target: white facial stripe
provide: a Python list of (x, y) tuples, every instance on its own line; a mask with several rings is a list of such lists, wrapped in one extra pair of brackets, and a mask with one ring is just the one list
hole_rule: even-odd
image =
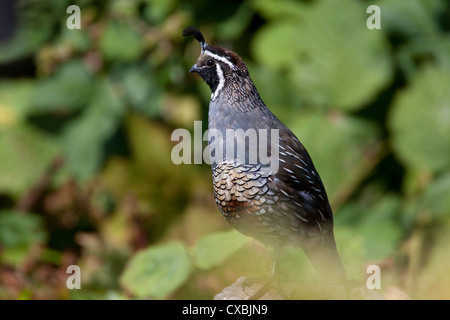
[(229, 61), (229, 60), (225, 58), (215, 54), (207, 50), (204, 50), (203, 53), (215, 59), (225, 63), (228, 65), (234, 70), (236, 69), (235, 65)]
[(211, 100), (214, 101), (219, 93), (222, 89), (224, 85), (225, 81), (225, 80), (222, 69), (221, 68), (219, 64), (216, 64), (216, 67), (217, 75), (219, 79), (219, 83), (214, 93), (212, 93)]

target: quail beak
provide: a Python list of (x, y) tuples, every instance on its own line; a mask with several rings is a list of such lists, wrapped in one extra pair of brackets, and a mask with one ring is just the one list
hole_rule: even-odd
[(197, 64), (195, 64), (190, 68), (189, 72), (197, 72), (198, 74), (199, 70), (199, 67), (198, 69)]

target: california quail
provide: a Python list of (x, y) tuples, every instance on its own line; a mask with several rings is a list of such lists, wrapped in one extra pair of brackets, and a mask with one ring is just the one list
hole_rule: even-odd
[[(293, 133), (266, 107), (253, 83), (245, 63), (236, 53), (220, 47), (207, 44), (202, 34), (197, 27), (191, 26), (183, 30), (183, 36), (193, 35), (201, 45), (201, 53), (196, 63), (191, 67), (190, 72), (198, 73), (209, 86), (212, 92), (209, 108), (208, 130), (219, 134), (209, 136), (209, 143), (216, 146), (215, 151), (221, 151), (212, 163), (212, 171), (215, 200), (222, 214), (239, 232), (255, 238), (265, 244), (276, 248), (288, 244), (302, 248), (316, 269), (327, 282), (336, 283), (346, 279), (346, 275), (337, 251), (333, 231), (333, 214), (322, 182), (306, 149)], [(241, 131), (256, 132), (261, 141), (268, 141), (260, 129), (277, 132), (277, 141), (269, 141), (264, 149), (271, 151), (278, 147), (278, 153), (274, 152), (278, 166), (274, 169), (259, 161), (260, 157), (252, 158), (254, 150)], [(246, 152), (242, 155), (236, 154), (236, 145), (243, 147), (244, 143)], [(234, 148), (225, 150), (229, 145), (228, 141), (234, 142)]]

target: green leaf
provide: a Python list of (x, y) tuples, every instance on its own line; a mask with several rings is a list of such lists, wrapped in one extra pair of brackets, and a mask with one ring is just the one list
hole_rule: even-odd
[[(0, 63), (3, 63), (16, 60), (21, 58), (33, 56), (46, 42), (50, 40), (51, 36), (55, 34), (55, 25), (64, 15), (68, 4), (66, 0), (63, 0), (52, 3), (45, 1), (31, 1), (24, 3), (14, 5), (14, 15), (17, 20), (17, 24), (15, 25), (14, 32), (10, 39), (3, 39), (0, 43)], [(10, 14), (7, 10), (1, 14)]]
[(253, 44), (253, 52), (258, 62), (262, 64), (277, 67), (288, 67), (287, 79), (296, 85), (299, 99), (309, 104), (327, 107), (335, 107), (345, 111), (356, 111), (366, 104), (387, 85), (391, 77), (391, 63), (387, 43), (382, 32), (370, 30), (366, 27), (366, 20), (365, 7), (356, 1), (339, 1), (321, 0), (306, 6), (298, 18), (269, 24), (256, 35)]
[(179, 215), (185, 208), (190, 199), (190, 195), (193, 190), (191, 177), (198, 173), (199, 167), (188, 165), (175, 165), (171, 160), (171, 150), (175, 144), (171, 142), (171, 131), (160, 122), (140, 117), (133, 113), (129, 113), (125, 120), (125, 127), (127, 138), (127, 146), (131, 153), (128, 159), (114, 157), (109, 160), (104, 172), (104, 181), (119, 194), (125, 195), (131, 192), (148, 205), (152, 212), (158, 213), (163, 219), (159, 220), (158, 228), (154, 229), (151, 235), (152, 239), (156, 239), (165, 233), (165, 228), (171, 224), (173, 219), (179, 220)]
[(284, 22), (279, 22), (268, 25), (260, 29), (253, 39), (252, 52), (256, 60), (268, 67), (272, 67), (276, 68), (287, 67), (295, 61), (298, 53), (292, 49), (292, 43), (297, 36), (296, 25), (288, 21)]
[(362, 223), (358, 229), (364, 236), (364, 246), (366, 259), (370, 260), (383, 258), (395, 252), (400, 241), (403, 237), (404, 233), (397, 218), (398, 218), (401, 206), (401, 200), (395, 196), (385, 196), (378, 201), (372, 208), (368, 208), (359, 214), (364, 215)]
[(295, 282), (296, 281), (305, 281), (309, 277), (317, 275), (317, 272), (312, 265), (303, 250), (300, 248), (292, 246), (285, 246), (275, 252), (276, 258), (272, 258), (274, 263), (276, 263), (276, 267), (278, 270), (280, 278), (283, 275), (287, 281)]
[(250, 2), (253, 8), (263, 16), (269, 19), (276, 19), (281, 20), (287, 17), (296, 18), (303, 12), (304, 8), (303, 4), (297, 1), (287, 0), (280, 1), (266, 0), (252, 0)]
[(450, 217), (450, 174), (449, 172), (435, 181), (425, 190), (423, 195), (420, 200), (420, 205), (423, 209), (428, 211), (432, 214), (433, 218)]
[(138, 1), (134, 1), (121, 0), (117, 1), (114, 1), (108, 4), (108, 12), (110, 17), (119, 17), (134, 18), (139, 15), (139, 6), (142, 4)]
[(249, 62), (247, 65), (250, 71), (252, 79), (254, 82), (264, 102), (275, 115), (283, 122), (291, 118), (302, 110), (302, 104), (299, 100), (295, 91), (295, 86), (290, 82), (286, 81), (285, 71), (267, 67), (260, 65), (253, 65)]
[(332, 114), (328, 116), (320, 113), (313, 113), (301, 115), (298, 120), (293, 119), (287, 124), (307, 149), (325, 186), (330, 200), (334, 197), (337, 191), (353, 181), (357, 178), (360, 179), (364, 177), (356, 177), (357, 169), (361, 169), (362, 173), (369, 173), (363, 170), (366, 166), (369, 168), (372, 158), (368, 159), (364, 158), (365, 153), (371, 149), (379, 139), (379, 132), (378, 128), (374, 123), (354, 117), (337, 114)]
[(152, 76), (155, 70), (151, 70), (147, 67), (143, 66), (132, 67), (127, 69), (123, 76), (123, 84), (125, 91), (125, 96), (135, 110), (146, 115), (152, 116), (156, 116), (160, 115), (161, 105), (161, 98), (163, 90), (157, 82), (156, 78)]
[[(339, 249), (345, 252), (346, 258), (352, 269), (357, 268), (355, 271), (360, 272), (361, 263), (368, 260), (374, 260), (384, 258), (395, 253), (401, 240), (405, 237), (408, 228), (402, 215), (404, 203), (400, 197), (395, 194), (390, 194), (378, 193), (374, 190), (371, 191), (369, 199), (360, 199), (348, 203), (339, 210), (336, 215), (335, 224), (336, 228), (335, 233)], [(355, 264), (359, 259), (359, 264)]]
[(150, 22), (157, 25), (163, 23), (167, 18), (170, 14), (176, 4), (176, 0), (145, 0), (146, 4), (144, 12), (144, 17)]
[(0, 251), (0, 262), (16, 265), (20, 264), (30, 252), (32, 245), (44, 241), (47, 235), (46, 234), (43, 227), (43, 221), (39, 216), (22, 212), (8, 211), (0, 211), (0, 243), (2, 247)]
[(243, 33), (245, 29), (251, 21), (253, 14), (252, 10), (249, 7), (247, 2), (243, 2), (239, 7), (235, 14), (225, 21), (217, 25), (217, 34), (220, 39), (235, 39), (239, 37)]
[(2, 128), (0, 125), (0, 167), (2, 170), (0, 177), (0, 191), (18, 195), (22, 193), (39, 180), (53, 159), (59, 154), (60, 150), (58, 142), (55, 138), (36, 129), (26, 125), (22, 124), (9, 128)]
[(231, 255), (239, 249), (246, 243), (249, 241), (249, 238), (234, 230), (230, 230), (230, 231), (214, 233), (204, 237), (198, 241), (194, 249), (194, 258), (197, 266), (202, 269), (210, 269), (221, 264)]
[(29, 80), (17, 80), (13, 81), (0, 81), (0, 126), (7, 126), (16, 124), (26, 117), (30, 110), (31, 95), (34, 89), (33, 82)]
[(104, 146), (108, 138), (112, 136), (120, 122), (124, 110), (121, 100), (110, 83), (106, 80), (102, 80), (90, 104), (82, 115), (73, 121), (66, 127), (62, 137), (62, 142), (67, 160), (67, 165), (71, 173), (81, 179), (86, 179), (99, 170), (103, 159)]
[(401, 0), (384, 0), (373, 3), (381, 7), (382, 27), (397, 34), (402, 34), (412, 36), (436, 34), (438, 29), (437, 18), (439, 12), (445, 8), (441, 0), (411, 0), (407, 1)]
[(412, 41), (402, 46), (398, 53), (398, 61), (399, 65), (406, 77), (409, 82), (421, 69), (425, 64), (430, 63), (435, 64), (437, 68), (445, 70), (450, 70), (450, 38), (446, 36), (435, 36), (425, 38), (418, 41)]
[[(364, 236), (356, 227), (343, 224), (336, 221), (334, 231), (337, 246), (339, 254), (344, 265), (349, 279), (357, 279), (361, 278), (361, 266), (367, 262), (364, 245)], [(336, 218), (340, 217), (337, 214)]]
[(392, 143), (395, 154), (400, 160), (412, 169), (438, 172), (450, 168), (450, 92), (449, 88), (450, 80), (450, 72), (429, 66), (415, 76), (411, 84), (404, 90), (399, 93), (396, 97), (389, 116), (388, 122), (392, 136)]
[(56, 75), (40, 80), (36, 86), (32, 98), (33, 113), (37, 114), (52, 111), (58, 111), (73, 112), (85, 106), (90, 100), (94, 91), (94, 80), (91, 74), (84, 65), (82, 61), (77, 60), (73, 60), (62, 65), (55, 74)]
[(44, 24), (42, 28), (35, 28), (33, 31), (31, 28), (22, 26), (16, 32), (13, 38), (6, 42), (0, 44), (0, 63), (6, 63), (21, 58), (31, 54), (41, 46), (48, 39), (51, 34), (51, 29), (48, 24)]
[(92, 45), (91, 40), (88, 29), (83, 27), (79, 30), (68, 29), (66, 25), (66, 19), (62, 23), (63, 25), (61, 29), (61, 35), (59, 39), (59, 46), (67, 47), (77, 52), (84, 52), (88, 50)]
[(144, 48), (144, 43), (141, 36), (138, 32), (134, 31), (132, 25), (120, 22), (112, 21), (107, 24), (99, 43), (99, 47), (102, 54), (107, 60), (114, 62), (132, 62), (139, 58)]
[(166, 244), (156, 245), (137, 253), (130, 261), (120, 279), (121, 285), (139, 298), (161, 298), (173, 291), (186, 281), (191, 269), (191, 263), (185, 247), (182, 243), (176, 242), (172, 242)]

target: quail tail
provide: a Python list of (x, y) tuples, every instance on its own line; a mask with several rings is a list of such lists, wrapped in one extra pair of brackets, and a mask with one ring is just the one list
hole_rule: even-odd
[(336, 248), (335, 239), (333, 233), (325, 235), (318, 241), (303, 247), (303, 249), (313, 266), (324, 280), (331, 284), (339, 284), (344, 283), (347, 279), (347, 275)]

